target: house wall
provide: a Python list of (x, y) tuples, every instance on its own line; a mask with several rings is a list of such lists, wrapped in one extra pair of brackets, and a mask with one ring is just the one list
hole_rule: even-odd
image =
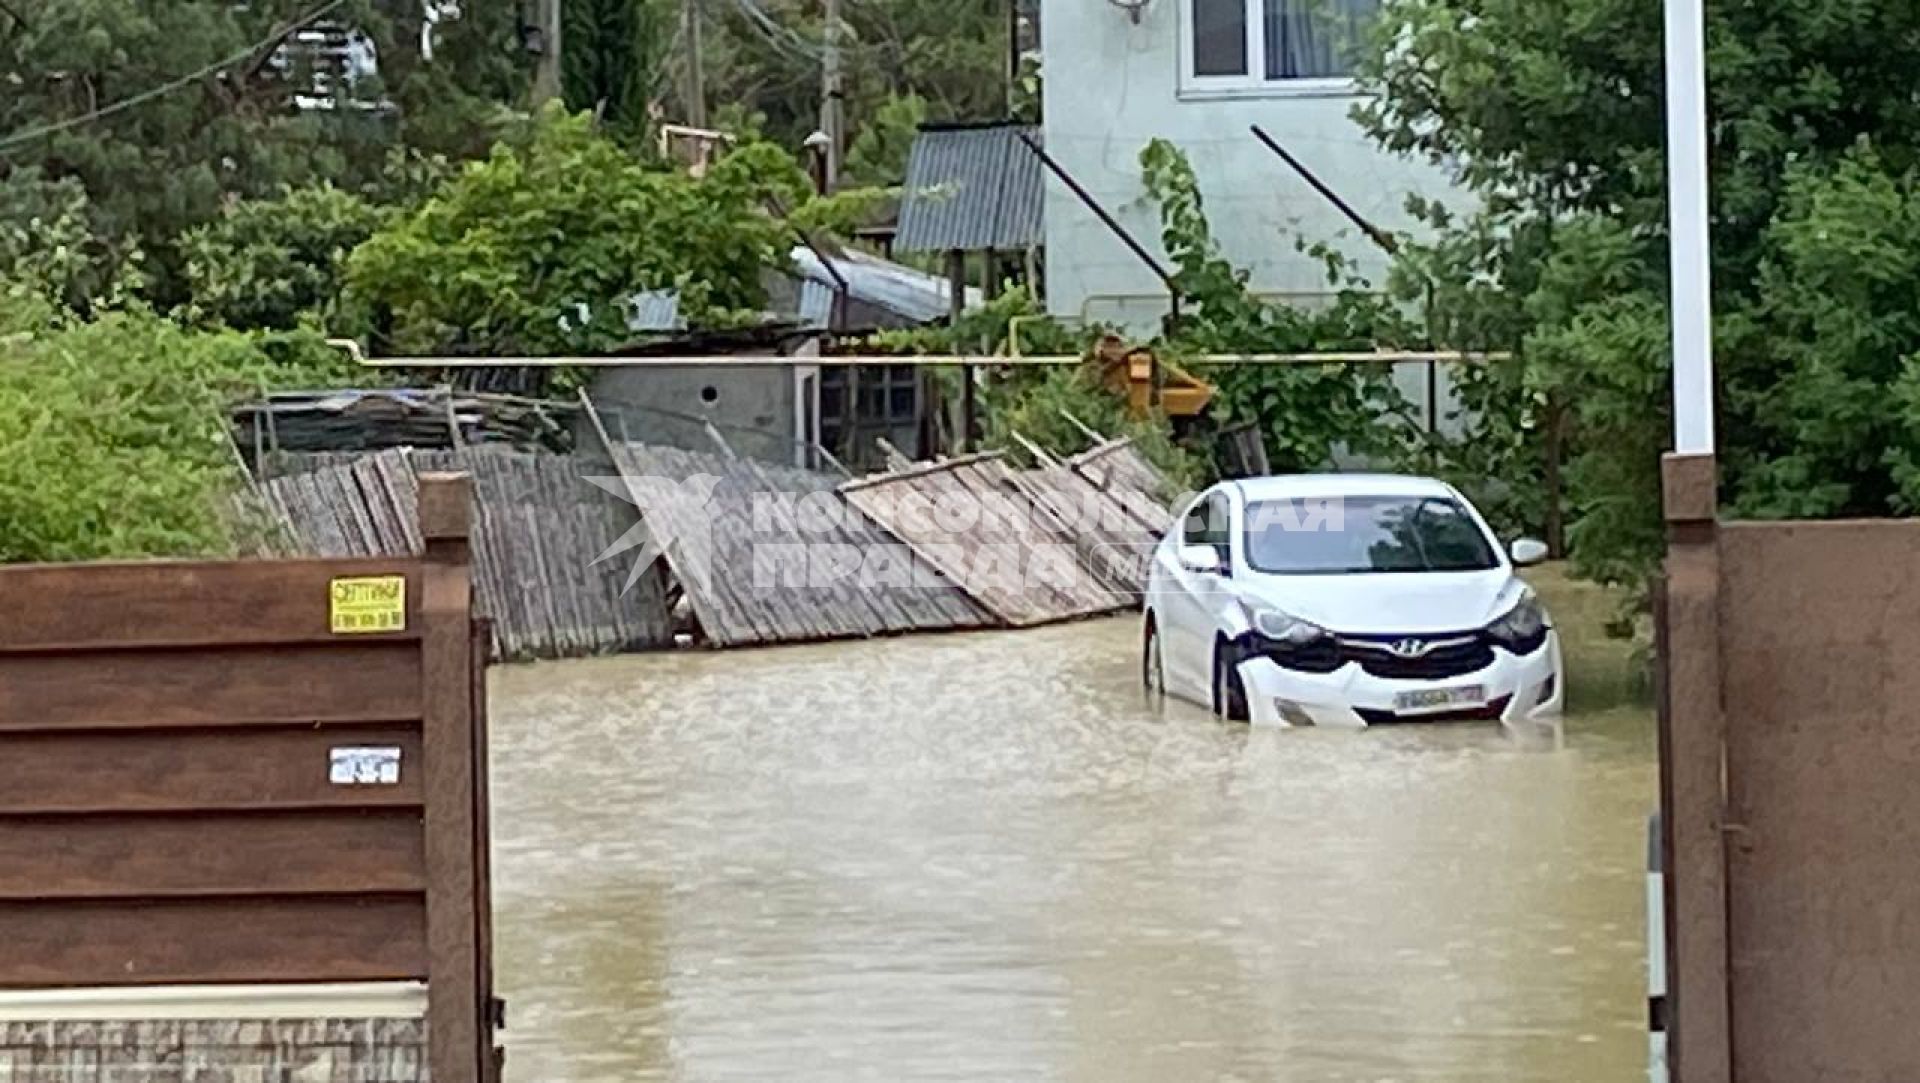
[[(718, 450), (701, 421), (710, 420), (736, 455), (769, 462), (794, 463), (797, 436), (796, 373), (786, 366), (752, 366), (708, 362), (686, 365), (597, 369), (590, 392), (597, 410), (613, 438), (706, 452)], [(589, 448), (598, 442), (591, 434), (582, 434)]]
[[(1048, 152), (1164, 264), (1157, 207), (1145, 192), (1138, 155), (1151, 140), (1164, 137), (1182, 147), (1193, 166), (1215, 236), (1231, 263), (1250, 272), (1250, 288), (1263, 295), (1307, 304), (1322, 303), (1331, 293), (1323, 265), (1297, 250), (1297, 241), (1333, 243), (1369, 281), (1383, 285), (1388, 259), (1347, 218), (1250, 133), (1256, 123), (1369, 221), (1390, 231), (1409, 228), (1406, 200), (1413, 194), (1463, 209), (1469, 202), (1441, 169), (1423, 160), (1398, 157), (1376, 148), (1349, 113), (1360, 98), (1350, 91), (1289, 92), (1282, 83), (1249, 96), (1197, 95), (1180, 87), (1182, 35), (1178, 5), (1189, 0), (1147, 0), (1137, 25), (1116, 4), (1084, 0), (1043, 0), (1044, 136)], [(1045, 206), (1047, 305), (1058, 317), (1118, 324), (1143, 336), (1156, 330), (1168, 306), (1164, 285), (1064, 184), (1049, 175)], [(1461, 426), (1446, 417), (1456, 406), (1450, 366), (1409, 363), (1394, 366), (1394, 384), (1423, 417), (1433, 382), (1440, 430), (1456, 434)]]
[[(1348, 115), (1357, 98), (1349, 92), (1234, 98), (1181, 96), (1179, 0), (1148, 0), (1136, 26), (1119, 6), (1094, 0), (1043, 0), (1044, 132), (1047, 151), (1157, 256), (1161, 255), (1157, 209), (1144, 192), (1138, 154), (1151, 139), (1168, 138), (1183, 148), (1193, 164), (1214, 230), (1231, 262), (1250, 271), (1256, 292), (1311, 300), (1328, 292), (1324, 269), (1295, 249), (1296, 239), (1335, 241), (1375, 281), (1385, 272), (1385, 258), (1361, 233), (1249, 132), (1257, 123), (1368, 219), (1389, 230), (1410, 224), (1404, 208), (1409, 193), (1464, 203), (1442, 171), (1423, 161), (1398, 158), (1376, 149)], [(1116, 322), (1151, 331), (1166, 308), (1165, 291), (1158, 279), (1057, 180), (1049, 176), (1045, 211), (1048, 309), (1057, 316)]]

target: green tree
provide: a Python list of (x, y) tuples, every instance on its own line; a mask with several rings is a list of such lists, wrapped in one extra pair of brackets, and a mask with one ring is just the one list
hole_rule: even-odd
[(920, 125), (927, 117), (927, 102), (917, 94), (891, 95), (875, 109), (849, 147), (845, 160), (844, 179), (851, 184), (875, 186), (898, 186), (904, 182), (907, 160)]
[[(1247, 273), (1225, 261), (1207, 218), (1196, 178), (1186, 156), (1168, 141), (1154, 140), (1139, 155), (1148, 193), (1159, 203), (1163, 240), (1182, 299), (1181, 317), (1165, 346), (1174, 357), (1203, 354), (1292, 352), (1390, 347), (1411, 332), (1387, 300), (1354, 279), (1338, 256), (1325, 249), (1311, 249), (1326, 262), (1330, 283), (1339, 288), (1333, 305), (1313, 310), (1263, 301), (1249, 292)], [(1381, 421), (1404, 408), (1383, 367), (1331, 365), (1220, 365), (1195, 368), (1217, 391), (1209, 416), (1218, 424), (1257, 419), (1275, 468), (1286, 471), (1324, 468), (1337, 448), (1373, 454), (1396, 454), (1405, 446), (1406, 428)]]
[[(1665, 445), (1668, 422), (1661, 18), (1653, 0), (1418, 0), (1384, 6), (1374, 48), (1362, 60), (1369, 100), (1355, 111), (1382, 145), (1447, 164), (1470, 189), (1476, 205), (1457, 218), (1427, 207), (1430, 234), (1406, 246), (1394, 287), (1407, 299), (1432, 286), (1446, 345), (1517, 350), (1522, 360), (1496, 391), (1567, 405), (1569, 527), (1576, 563), (1601, 578), (1637, 580), (1651, 568), (1659, 537), (1656, 451)], [(1904, 314), (1917, 239), (1910, 229), (1913, 170), (1920, 161), (1920, 115), (1901, 43), (1920, 31), (1911, 6), (1882, 0), (1837, 6), (1813, 0), (1708, 7), (1710, 158), (1723, 499), (1741, 514), (1874, 515), (1902, 509), (1910, 398), (1881, 392), (1920, 348), (1920, 335)]]
[(696, 324), (722, 324), (753, 316), (763, 302), (762, 272), (785, 265), (794, 230), (766, 210), (774, 204), (811, 212), (807, 179), (790, 156), (767, 144), (752, 144), (725, 156), (703, 178), (649, 168), (591, 126), (590, 118), (555, 112), (545, 117), (529, 144), (501, 144), (486, 161), (472, 164), (419, 208), (378, 232), (354, 252), (347, 266), (351, 293), (391, 322), (393, 345), (406, 352), (599, 351), (631, 339), (624, 317), (627, 299), (638, 290), (677, 289), (683, 315)]
[(0, 282), (0, 448), (0, 508), (0, 562), (228, 554), (242, 538), (245, 525), (227, 512), (227, 497), (239, 484), (239, 465), (227, 431), (226, 410), (232, 399), (269, 387), (309, 386), (343, 378), (340, 356), (310, 336), (261, 336), (192, 332), (141, 307), (104, 311), (89, 320), (62, 313), (42, 299), (26, 299)]
[[(896, 125), (899, 98), (915, 97), (924, 102), (924, 117), (939, 120), (987, 120), (1007, 114), (1007, 10), (1003, 0), (876, 0), (844, 6), (841, 41), (845, 111), (850, 139), (857, 141), (870, 128)], [(727, 88), (727, 98), (762, 116), (767, 137), (793, 149), (818, 126), (824, 29), (821, 7), (796, 0), (734, 0), (717, 6), (705, 54), (710, 86)], [(884, 171), (860, 177), (863, 183), (896, 183)]]
[(569, 108), (594, 112), (610, 131), (629, 141), (643, 140), (652, 127), (651, 105), (668, 87), (669, 49), (675, 42), (676, 6), (666, 0), (570, 0), (564, 11), (564, 92)]
[(289, 329), (305, 315), (327, 316), (342, 289), (345, 257), (373, 234), (387, 214), (359, 196), (324, 184), (290, 191), (275, 199), (245, 201), (232, 205), (219, 219), (190, 231), (181, 242), (191, 299), (187, 313), (190, 318), (238, 329)]
[(416, 0), (345, 0), (326, 19), (365, 32), (377, 50), (379, 74), (351, 92), (376, 108), (297, 109), (293, 94), (311, 88), (307, 70), (277, 63), (283, 32), (316, 8), (315, 0), (184, 0), (147, 4), (129, 0), (39, 0), (0, 12), (0, 175), (31, 168), (50, 181), (74, 179), (89, 195), (95, 245), (116, 250), (143, 249), (151, 258), (149, 292), (163, 307), (185, 301), (185, 280), (174, 240), (184, 231), (215, 218), (230, 199), (268, 197), (285, 185), (327, 180), (355, 186), (379, 184), (390, 149), (398, 145), (460, 157), (482, 152), (489, 138), (485, 121), (500, 103), (523, 97), (526, 80), (513, 5), (468, 3), (435, 30), (433, 61), (421, 61), (423, 6)]
[(95, 230), (94, 209), (82, 184), (71, 178), (48, 182), (37, 168), (29, 167), (0, 178), (0, 281), (9, 282), (14, 292), (30, 292), (54, 306), (86, 311), (98, 299), (112, 299), (140, 286), (139, 247), (131, 242), (111, 243)]

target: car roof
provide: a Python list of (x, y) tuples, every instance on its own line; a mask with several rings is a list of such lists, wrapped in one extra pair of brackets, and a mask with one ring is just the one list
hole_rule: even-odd
[(1425, 476), (1376, 473), (1317, 473), (1245, 478), (1234, 482), (1248, 501), (1301, 498), (1392, 496), (1449, 496), (1454, 491), (1443, 481)]

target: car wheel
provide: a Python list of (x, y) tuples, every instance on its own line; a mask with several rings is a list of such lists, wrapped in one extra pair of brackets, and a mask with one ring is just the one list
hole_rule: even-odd
[(1238, 669), (1238, 657), (1230, 643), (1222, 639), (1216, 643), (1213, 662), (1212, 699), (1215, 713), (1228, 721), (1247, 722), (1250, 718), (1244, 682)]
[(1156, 622), (1150, 616), (1147, 622), (1142, 655), (1142, 675), (1143, 685), (1149, 698), (1156, 701), (1164, 698), (1166, 691), (1161, 637)]

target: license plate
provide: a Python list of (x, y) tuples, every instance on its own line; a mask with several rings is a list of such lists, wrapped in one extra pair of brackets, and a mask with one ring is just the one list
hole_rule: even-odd
[(1395, 697), (1395, 709), (1401, 711), (1433, 711), (1464, 707), (1477, 707), (1486, 704), (1485, 686), (1473, 685), (1450, 688), (1416, 690), (1397, 693)]

